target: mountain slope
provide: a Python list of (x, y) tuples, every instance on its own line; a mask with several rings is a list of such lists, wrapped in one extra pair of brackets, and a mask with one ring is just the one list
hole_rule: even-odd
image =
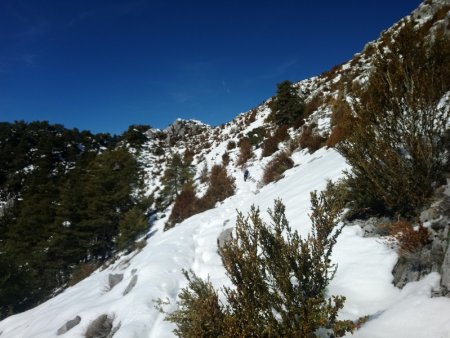
[[(348, 62), (318, 77), (302, 81), (295, 85), (306, 102), (306, 127), (288, 130), (292, 141), (278, 144), (280, 149), (295, 149), (292, 155), (295, 166), (284, 173), (284, 179), (262, 187), (262, 179), (264, 168), (274, 156), (263, 157), (258, 134), (261, 130), (274, 131), (276, 127), (265, 120), (270, 113), (271, 99), (249, 112), (240, 115), (225, 125), (214, 128), (197, 121), (178, 120), (165, 130), (148, 129), (143, 132), (137, 128), (122, 142), (136, 156), (145, 173), (145, 193), (156, 201), (163, 199), (162, 183), (168, 160), (175, 152), (181, 155), (192, 153), (197, 193), (201, 197), (208, 187), (199, 179), (203, 168), (222, 163), (225, 152), (229, 157), (228, 174), (235, 178), (236, 194), (220, 203), (215, 208), (189, 218), (167, 231), (163, 231), (172, 207), (171, 202), (153, 205), (154, 218), (145, 247), (127, 255), (123, 254), (78, 284), (69, 288), (54, 298), (27, 312), (9, 317), (0, 323), (0, 337), (53, 337), (70, 319), (76, 325), (63, 336), (68, 337), (82, 337), (93, 320), (109, 317), (116, 337), (172, 337), (173, 325), (163, 320), (164, 316), (155, 309), (154, 299), (168, 299), (170, 303), (166, 310), (174, 309), (179, 291), (187, 284), (180, 270), (191, 269), (204, 279), (209, 275), (214, 286), (219, 287), (228, 282), (217, 251), (217, 241), (222, 231), (233, 228), (236, 218), (236, 209), (247, 212), (253, 203), (264, 210), (272, 206), (274, 198), (281, 197), (287, 208), (287, 216), (292, 226), (304, 236), (309, 233), (309, 191), (324, 188), (327, 178), (338, 179), (347, 167), (343, 158), (334, 151), (322, 149), (312, 154), (299, 149), (297, 142), (309, 127), (324, 138), (330, 133), (333, 122), (334, 103), (342, 93), (350, 93), (352, 87), (365, 82), (372, 66), (373, 48), (382, 48), (387, 40), (393, 38), (401, 25), (402, 21), (383, 33), (380, 39), (367, 45), (364, 51)], [(446, 314), (450, 311), (450, 300), (446, 298), (431, 298), (434, 289), (439, 287), (439, 275), (433, 272), (418, 282), (409, 283), (401, 290), (393, 286), (392, 270), (398, 258), (394, 249), (378, 237), (366, 238), (360, 224), (356, 223), (346, 227), (338, 241), (333, 258), (338, 265), (338, 272), (329, 287), (329, 294), (341, 294), (348, 298), (340, 316), (354, 320), (368, 314), (368, 321), (354, 336), (361, 337), (449, 337), (450, 327)], [(412, 15), (418, 27), (425, 27), (427, 32), (435, 26), (448, 24), (449, 2), (442, 1), (425, 1)], [(257, 139), (254, 155), (244, 167), (238, 166), (239, 148), (230, 147), (230, 141), (237, 143), (244, 137)], [(250, 171), (250, 180), (245, 181), (243, 175), (245, 169)]]
[[(121, 325), (114, 337), (172, 337), (173, 325), (163, 320), (164, 316), (155, 309), (153, 299), (169, 299), (173, 307), (180, 289), (186, 284), (181, 269), (191, 269), (205, 279), (209, 275), (214, 285), (218, 287), (228, 283), (217, 250), (217, 239), (223, 230), (234, 226), (237, 209), (246, 212), (253, 203), (264, 210), (272, 206), (274, 197), (281, 197), (286, 205), (288, 218), (292, 226), (303, 235), (308, 233), (310, 225), (307, 215), (309, 210), (309, 191), (324, 189), (327, 177), (336, 180), (346, 166), (344, 161), (334, 150), (320, 150), (312, 155), (303, 151), (294, 154), (295, 167), (287, 172), (284, 179), (261, 189), (257, 195), (253, 194), (254, 183), (238, 182), (238, 194), (226, 200), (216, 208), (194, 216), (167, 232), (162, 231), (163, 221), (156, 221), (146, 247), (141, 252), (122, 257), (107, 268), (94, 274), (51, 300), (27, 312), (10, 317), (0, 323), (1, 337), (52, 337), (65, 322), (77, 316), (81, 316), (81, 323), (66, 333), (63, 337), (82, 337), (90, 323), (102, 314), (114, 315), (114, 326)], [(433, 274), (419, 282), (410, 284), (401, 291), (393, 286), (391, 272), (397, 258), (395, 251), (377, 238), (365, 238), (358, 224), (345, 229), (338, 241), (333, 257), (338, 266), (338, 272), (329, 289), (330, 294), (343, 294), (348, 298), (341, 315), (345, 318), (355, 319), (370, 314), (370, 321), (354, 336), (362, 337), (446, 337), (450, 331), (450, 324), (446, 315), (450, 310), (450, 298), (430, 298), (431, 290), (438, 285), (439, 275)], [(123, 280), (112, 289), (107, 288), (109, 274), (123, 274)], [(135, 275), (138, 280), (134, 288), (124, 297), (123, 292)]]

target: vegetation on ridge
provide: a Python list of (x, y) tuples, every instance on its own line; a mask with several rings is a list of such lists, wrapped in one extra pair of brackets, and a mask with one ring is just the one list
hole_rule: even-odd
[[(166, 319), (176, 324), (175, 335), (182, 337), (313, 337), (319, 330), (332, 332), (334, 336), (339, 337), (353, 331), (355, 325), (352, 321), (337, 320), (337, 313), (344, 306), (345, 297), (335, 296), (328, 298), (326, 288), (336, 270), (330, 259), (333, 248), (342, 229), (335, 222), (342, 208), (342, 201), (331, 196), (329, 192), (311, 193), (312, 211), (311, 215), (312, 233), (306, 238), (301, 238), (299, 234), (291, 229), (285, 217), (285, 208), (280, 200), (276, 200), (273, 211), (268, 210), (273, 224), (268, 225), (262, 221), (258, 209), (253, 207), (247, 219), (239, 212), (236, 224), (236, 234), (220, 248), (219, 252), (228, 276), (234, 287), (223, 287), (222, 292), (227, 302), (222, 303), (221, 298), (209, 280), (204, 281), (192, 273), (184, 272), (189, 285), (180, 292), (178, 309), (167, 315)], [(159, 299), (159, 305), (162, 312), (164, 303)]]
[(353, 209), (360, 210), (369, 208), (374, 212), (389, 212), (404, 215), (414, 214), (424, 203), (431, 194), (436, 183), (440, 182), (449, 160), (449, 131), (450, 111), (449, 107), (450, 75), (450, 38), (440, 29), (431, 39), (424, 39), (421, 32), (415, 29), (411, 23), (405, 23), (393, 42), (387, 48), (380, 49), (374, 58), (374, 69), (366, 85), (353, 95), (352, 106), (354, 114), (343, 119), (351, 127), (343, 126), (350, 133), (336, 148), (343, 154), (352, 168), (348, 176), (348, 183), (352, 193)]

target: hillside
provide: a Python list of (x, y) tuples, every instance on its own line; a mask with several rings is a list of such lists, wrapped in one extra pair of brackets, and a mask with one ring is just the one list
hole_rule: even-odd
[[(5, 277), (0, 280), (0, 297), (5, 300), (1, 309), (0, 337), (83, 337), (93, 321), (100, 318), (114, 337), (173, 337), (174, 324), (166, 321), (155, 305), (157, 299), (167, 300), (166, 312), (175, 310), (180, 291), (188, 284), (181, 270), (191, 270), (202, 278), (210, 280), (216, 289), (230, 284), (218, 252), (218, 243), (234, 229), (238, 210), (246, 214), (253, 204), (260, 208), (264, 220), (269, 220), (266, 210), (273, 207), (275, 198), (282, 198), (290, 225), (305, 238), (310, 232), (310, 191), (325, 189), (327, 180), (337, 181), (346, 177), (344, 171), (354, 170), (338, 143), (351, 138), (348, 133), (348, 111), (359, 109), (352, 100), (362, 92), (380, 63), (378, 51), (389, 52), (411, 22), (418, 39), (425, 41), (442, 27), (447, 34), (450, 21), (450, 2), (443, 0), (427, 0), (409, 16), (382, 33), (379, 39), (370, 43), (350, 60), (319, 76), (292, 84), (278, 85), (277, 94), (248, 112), (243, 113), (224, 125), (213, 127), (194, 120), (178, 120), (163, 130), (142, 126), (131, 126), (122, 136), (94, 135), (44, 124), (3, 124), (1, 130), (2, 164), (0, 172), (0, 269)], [(434, 175), (429, 194), (413, 212), (419, 213), (434, 203), (429, 213), (439, 211), (431, 216), (421, 216), (423, 225), (431, 234), (417, 256), (422, 267), (421, 255), (440, 256), (414, 274), (408, 266), (413, 258), (404, 255), (389, 232), (381, 224), (393, 221), (389, 217), (407, 216), (401, 207), (393, 204), (378, 208), (380, 201), (373, 198), (365, 206), (348, 200), (348, 207), (353, 216), (343, 220), (346, 224), (333, 252), (332, 259), (339, 269), (327, 288), (327, 295), (342, 295), (347, 297), (339, 318), (355, 321), (367, 315), (361, 328), (348, 337), (450, 337), (450, 298), (442, 297), (450, 283), (450, 252), (445, 236), (448, 231), (448, 209), (442, 207), (450, 198), (450, 188), (444, 177)], [(444, 85), (437, 95), (438, 112), (442, 112), (444, 131), (449, 132), (449, 106), (448, 83)], [(300, 107), (299, 116), (284, 115), (280, 101), (284, 94), (292, 111)], [(448, 150), (444, 150), (442, 164), (448, 172)], [(19, 141), (29, 132), (28, 143)], [(448, 140), (443, 138), (443, 147), (448, 147)], [(215, 169), (218, 187), (213, 183)]]

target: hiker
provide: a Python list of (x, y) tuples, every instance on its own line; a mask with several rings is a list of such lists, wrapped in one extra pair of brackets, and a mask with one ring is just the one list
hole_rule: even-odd
[(244, 173), (244, 183), (246, 181), (249, 176), (249, 172), (247, 168)]

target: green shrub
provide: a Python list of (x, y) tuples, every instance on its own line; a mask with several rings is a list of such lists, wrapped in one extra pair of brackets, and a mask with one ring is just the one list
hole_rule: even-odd
[(302, 119), (304, 112), (304, 103), (302, 98), (298, 95), (297, 90), (291, 82), (287, 80), (277, 84), (277, 93), (269, 104), (272, 113), (268, 116), (268, 120), (279, 126), (285, 125), (290, 126)]
[(252, 146), (255, 146), (261, 143), (266, 135), (266, 129), (263, 127), (257, 127), (247, 133), (246, 136)]
[(448, 104), (438, 105), (443, 97), (450, 89), (450, 38), (441, 32), (437, 32), (433, 39), (422, 39), (420, 33), (414, 30), (411, 23), (407, 23), (387, 49), (379, 50), (374, 62), (374, 69), (365, 88), (358, 92), (353, 99), (354, 118), (351, 133), (336, 147), (352, 167), (352, 172), (348, 175), (355, 197), (356, 202), (360, 208), (369, 207), (372, 212), (382, 209), (402, 215), (412, 215), (423, 205), (432, 192), (434, 184), (441, 180), (448, 160), (448, 123), (450, 116)]
[(288, 152), (281, 152), (274, 157), (266, 166), (264, 170), (263, 179), (263, 183), (267, 184), (274, 181), (277, 181), (282, 178), (282, 174), (288, 169), (292, 168), (294, 164), (293, 160), (289, 156)]
[(178, 309), (167, 315), (166, 319), (176, 324), (175, 335), (182, 337), (314, 337), (318, 329), (331, 330), (336, 338), (354, 330), (355, 326), (351, 321), (342, 321), (337, 319), (338, 311), (343, 307), (345, 298), (341, 296), (326, 297), (326, 288), (337, 269), (330, 261), (331, 252), (343, 227), (336, 227), (335, 221), (342, 208), (341, 202), (323, 193), (319, 195), (311, 193), (312, 207), (312, 233), (306, 238), (301, 238), (299, 234), (291, 229), (285, 217), (285, 208), (280, 200), (276, 200), (273, 211), (268, 210), (273, 223), (269, 226), (261, 220), (259, 210), (253, 207), (247, 219), (238, 212), (235, 235), (218, 250), (233, 287), (223, 287), (222, 291), (226, 300), (225, 305), (220, 301), (218, 293), (209, 281), (204, 281), (193, 274), (185, 273), (189, 284), (179, 295)]

